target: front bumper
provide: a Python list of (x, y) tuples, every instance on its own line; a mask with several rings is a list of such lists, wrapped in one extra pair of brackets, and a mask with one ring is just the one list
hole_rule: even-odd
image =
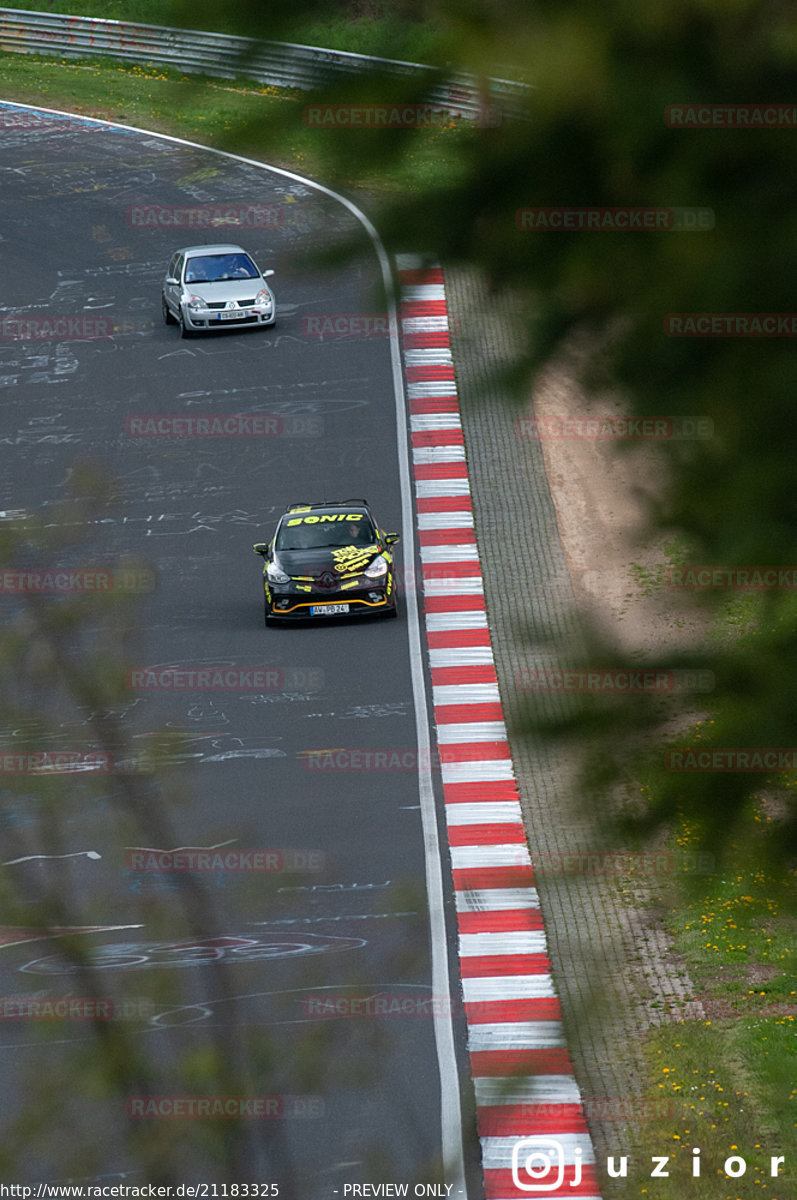
[[(299, 592), (289, 587), (281, 588), (277, 585), (266, 586), (265, 593), (268, 616), (281, 620), (323, 619), (326, 615), (344, 617), (391, 612), (395, 609), (395, 590), (391, 582), (390, 589), (384, 583), (376, 586), (360, 587), (354, 589), (329, 591), (320, 589), (309, 592)], [(340, 605), (348, 606), (344, 612), (337, 609)]]
[(204, 308), (190, 308), (186, 305), (182, 305), (183, 320), (187, 328), (193, 331), (214, 329), (232, 328), (244, 325), (257, 325), (270, 326), (276, 323), (276, 307), (266, 310), (262, 305), (232, 310), (227, 309), (215, 310)]

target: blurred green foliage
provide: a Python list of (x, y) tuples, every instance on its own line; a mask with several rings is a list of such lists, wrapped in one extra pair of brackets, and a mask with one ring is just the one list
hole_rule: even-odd
[[(422, 0), (403, 9), (406, 19), (434, 29), (439, 82), (462, 68), (481, 80), (487, 102), (500, 104), (501, 93), (483, 82), (491, 76), (529, 81), (523, 119), (462, 123), (441, 147), (437, 174), (425, 163), (419, 185), (396, 192), (376, 188), (368, 209), (390, 251), (414, 250), (450, 266), (476, 266), (494, 287), (525, 297), (527, 341), (501, 380), (525, 407), (538, 371), (577, 336), (595, 351), (582, 357), (582, 381), (588, 390), (619, 393), (634, 416), (702, 417), (713, 423), (713, 437), (662, 442), (659, 449), (671, 483), (650, 517), (650, 537), (667, 535), (690, 549), (685, 565), (750, 568), (794, 566), (793, 410), (797, 368), (791, 337), (676, 337), (664, 331), (668, 314), (790, 313), (795, 272), (794, 155), (797, 109), (788, 124), (771, 127), (681, 127), (666, 115), (671, 106), (788, 104), (794, 91), (797, 32), (793, 7), (774, 0), (611, 0), (606, 3), (509, 0)], [(784, 803), (779, 819), (770, 821), (762, 853), (790, 862), (797, 847), (797, 823), (788, 776), (718, 773), (673, 773), (665, 768), (660, 709), (632, 697), (603, 707), (597, 700), (550, 733), (581, 731), (592, 803), (645, 776), (647, 803), (625, 812), (646, 829), (680, 814), (696, 822), (719, 861), (731, 836), (743, 838), (750, 822), (748, 798), (764, 786), (777, 789)], [(744, 636), (719, 637), (668, 665), (713, 669), (718, 686), (699, 708), (711, 714), (698, 733), (704, 747), (786, 747), (793, 746), (797, 697), (794, 590), (778, 588), (748, 593)], [(312, 160), (323, 165), (324, 182), (350, 189), (364, 182), (410, 175), (421, 144), (417, 128), (353, 129), (317, 129)], [(710, 228), (557, 232), (523, 228), (518, 211), (531, 206), (650, 207), (710, 210)], [(307, 105), (422, 103), (429, 80), (374, 71), (334, 83), (306, 99)], [(231, 130), (228, 146), (278, 161), (302, 119), (292, 106)], [(246, 11), (238, 32), (292, 40), (291, 25), (340, 8), (309, 3), (274, 25), (264, 10)], [(719, 589), (694, 598), (722, 620), (728, 594)], [(621, 666), (619, 648), (596, 643), (590, 650)]]

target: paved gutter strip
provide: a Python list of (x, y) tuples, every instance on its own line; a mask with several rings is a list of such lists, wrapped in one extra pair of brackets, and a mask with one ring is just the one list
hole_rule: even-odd
[[(487, 1200), (511, 1200), (542, 1188), (515, 1185), (512, 1172), (512, 1153), (519, 1138), (555, 1138), (564, 1150), (565, 1165), (556, 1187), (543, 1187), (547, 1196), (599, 1200), (592, 1145), (564, 1037), (507, 736), (487, 622), (483, 582), (475, 540), (470, 489), (449, 337), (443, 270), (422, 268), (412, 255), (397, 259), (401, 292), (400, 315), (409, 408), (428, 649), (459, 930), (459, 952)], [(582, 1181), (575, 1186), (577, 1158), (581, 1158)]]
[[(515, 422), (520, 412), (495, 379), (524, 345), (527, 334), (520, 305), (508, 294), (489, 293), (477, 271), (446, 271), (461, 408), (496, 665), (509, 732), (524, 824), (538, 869), (537, 880), (565, 1036), (580, 1086), (598, 1161), (634, 1149), (642, 1123), (650, 1118), (649, 1068), (644, 1058), (644, 1039), (651, 1027), (684, 1017), (684, 1001), (694, 994), (684, 963), (675, 956), (661, 927), (660, 878), (640, 871), (629, 874), (586, 867), (594, 853), (624, 849), (606, 841), (603, 819), (583, 801), (573, 748), (528, 733), (512, 736), (528, 711), (545, 720), (572, 712), (571, 698), (557, 693), (525, 695), (517, 675), (585, 654), (573, 592), (540, 443), (519, 438)], [(566, 416), (579, 389), (578, 380), (558, 371), (548, 371), (534, 392)], [(557, 477), (568, 461), (552, 456), (549, 469), (561, 495), (568, 496), (569, 483)], [(566, 855), (575, 857), (576, 868), (556, 870)], [(606, 1195), (614, 1195), (614, 1184), (605, 1180)]]

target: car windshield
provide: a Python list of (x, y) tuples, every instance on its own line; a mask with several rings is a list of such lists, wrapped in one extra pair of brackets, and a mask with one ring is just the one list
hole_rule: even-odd
[(315, 549), (347, 546), (366, 547), (376, 544), (376, 533), (370, 520), (363, 514), (351, 514), (347, 521), (344, 514), (323, 514), (306, 517), (287, 518), (282, 524), (276, 539), (275, 547), (277, 551), (284, 550)]
[(254, 263), (247, 254), (241, 252), (210, 255), (202, 255), (189, 258), (186, 265), (185, 276), (185, 283), (226, 281), (240, 279), (256, 279), (259, 273)]

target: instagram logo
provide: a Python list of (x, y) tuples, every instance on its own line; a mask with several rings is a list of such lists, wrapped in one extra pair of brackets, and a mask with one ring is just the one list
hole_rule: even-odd
[[(550, 1192), (564, 1187), (565, 1167), (565, 1149), (561, 1142), (554, 1138), (545, 1136), (532, 1136), (519, 1140), (513, 1147), (511, 1168), (513, 1184), (521, 1191), (532, 1192)], [(568, 1186), (577, 1187), (581, 1182), (581, 1148), (576, 1148), (574, 1152), (575, 1162), (574, 1176)]]

